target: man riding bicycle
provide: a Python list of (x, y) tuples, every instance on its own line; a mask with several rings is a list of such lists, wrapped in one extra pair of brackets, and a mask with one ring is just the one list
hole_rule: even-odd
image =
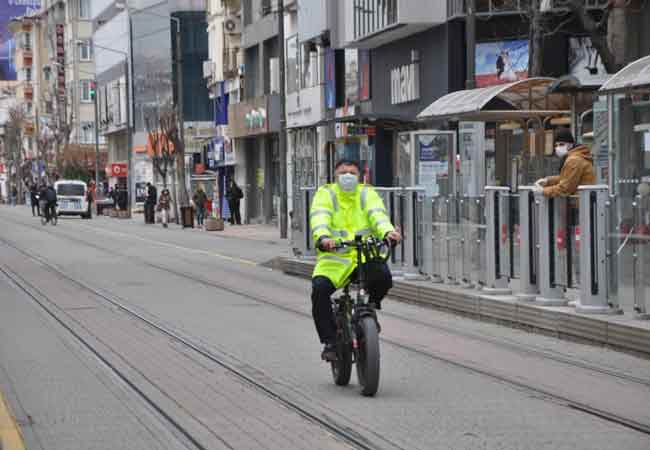
[[(356, 269), (356, 249), (350, 248), (337, 252), (337, 241), (354, 239), (357, 234), (385, 239), (398, 243), (401, 239), (401, 235), (391, 223), (382, 200), (371, 186), (359, 183), (360, 171), (358, 164), (350, 160), (340, 160), (335, 167), (336, 183), (323, 186), (315, 193), (310, 212), (310, 222), (312, 234), (318, 250), (317, 263), (312, 276), (312, 312), (319, 338), (324, 347), (322, 358), (327, 361), (336, 360), (336, 324), (332, 308), (331, 295), (352, 277)], [(386, 262), (368, 261), (366, 265), (369, 289), (369, 301), (377, 309), (381, 309), (381, 301), (392, 287), (392, 277)]]

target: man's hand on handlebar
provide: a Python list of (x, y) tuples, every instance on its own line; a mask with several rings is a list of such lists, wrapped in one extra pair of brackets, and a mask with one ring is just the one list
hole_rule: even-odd
[(326, 251), (330, 251), (334, 250), (337, 246), (337, 242), (335, 240), (326, 238), (320, 241), (319, 246), (321, 250)]
[(401, 231), (398, 226), (394, 231), (388, 232), (385, 237), (385, 238), (393, 244), (396, 245), (400, 243), (402, 239)]

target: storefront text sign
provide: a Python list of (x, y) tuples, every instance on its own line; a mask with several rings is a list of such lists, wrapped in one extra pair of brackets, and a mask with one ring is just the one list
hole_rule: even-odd
[(229, 104), (229, 119), (232, 135), (232, 137), (244, 137), (269, 133), (269, 119), (268, 115), (269, 107), (269, 96), (262, 96), (239, 103)]
[(412, 63), (391, 69), (391, 104), (395, 105), (414, 101), (420, 99), (420, 67), (419, 58), (416, 51), (412, 51)]
[(128, 167), (126, 163), (113, 163), (110, 167), (110, 176), (113, 177), (127, 177)]

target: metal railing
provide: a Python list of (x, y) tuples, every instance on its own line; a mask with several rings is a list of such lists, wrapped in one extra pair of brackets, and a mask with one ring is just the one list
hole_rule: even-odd
[[(516, 298), (543, 306), (564, 306), (568, 304), (567, 292), (575, 288), (579, 297), (574, 306), (579, 313), (620, 314), (619, 297), (633, 298), (633, 304), (628, 307), (640, 317), (647, 318), (650, 299), (650, 196), (638, 196), (628, 202), (610, 196), (607, 186), (580, 186), (579, 196), (550, 198), (536, 192), (532, 186), (522, 186), (514, 193), (507, 187), (487, 186), (482, 197), (437, 196), (428, 198), (420, 188), (375, 188), (384, 202), (391, 222), (402, 229), (404, 240), (391, 257), (390, 265), (395, 275), (403, 278), (424, 277), (435, 283), (479, 289), (485, 294), (515, 294)], [(302, 188), (299, 203), (294, 205), (294, 240), (301, 255), (311, 256), (315, 253), (309, 230), (309, 209), (315, 188)]]

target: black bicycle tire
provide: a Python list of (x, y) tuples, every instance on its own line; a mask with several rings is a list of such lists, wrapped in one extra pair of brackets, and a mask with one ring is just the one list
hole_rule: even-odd
[(350, 383), (352, 368), (352, 350), (350, 340), (344, 331), (344, 326), (340, 321), (345, 320), (340, 317), (337, 317), (337, 325), (339, 332), (337, 332), (337, 357), (336, 361), (331, 361), (331, 370), (333, 379), (336, 385), (341, 386), (346, 386)]
[(379, 337), (377, 322), (371, 317), (362, 317), (357, 326), (358, 330), (357, 337), (358, 341), (357, 358), (356, 362), (357, 370), (357, 374), (362, 396), (374, 396), (378, 390), (380, 375), (380, 360)]

